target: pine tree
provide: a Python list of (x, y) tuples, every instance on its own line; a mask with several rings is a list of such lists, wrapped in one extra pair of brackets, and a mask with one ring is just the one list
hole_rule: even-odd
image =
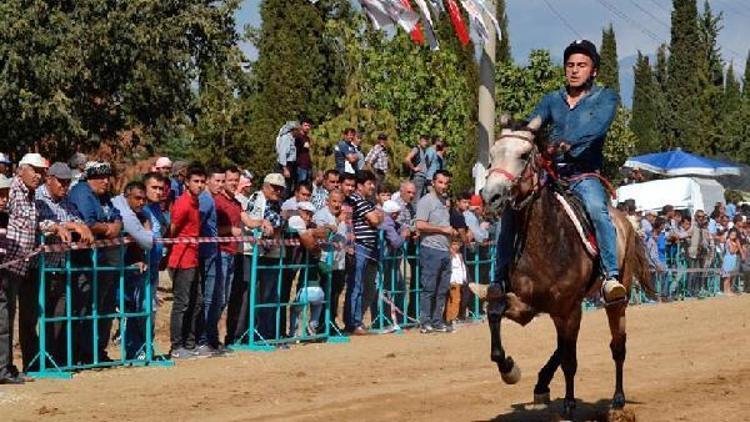
[(700, 73), (701, 43), (698, 24), (698, 15), (695, 0), (674, 0), (671, 27), (671, 37), (667, 70), (666, 91), (669, 115), (664, 123), (667, 127), (665, 140), (668, 148), (677, 147), (685, 147), (699, 154), (704, 152), (704, 145), (699, 138), (700, 109), (694, 105), (700, 94)]
[(744, 75), (742, 83), (743, 87), (743, 96), (746, 100), (750, 101), (750, 52), (749, 50), (745, 65)]
[(618, 95), (620, 94), (619, 81), (619, 75), (617, 51), (615, 35), (612, 25), (610, 24), (609, 28), (602, 30), (602, 41), (600, 50), (601, 60), (597, 79), (601, 84), (614, 90)]
[(496, 64), (501, 64), (512, 63), (510, 39), (508, 27), (508, 19), (506, 11), (506, 4), (505, 0), (497, 0), (496, 11), (496, 15), (500, 26), (502, 38), (496, 49)]
[(699, 20), (700, 35), (702, 47), (701, 51), (707, 74), (707, 82), (715, 86), (721, 87), (723, 84), (724, 71), (723, 70), (723, 61), (721, 56), (720, 47), (717, 42), (718, 34), (723, 28), (722, 22), (723, 18), (723, 12), (716, 15), (713, 12), (708, 1), (704, 2), (704, 11)]
[(663, 92), (666, 88), (667, 78), (668, 46), (665, 44), (661, 44), (658, 48), (656, 54), (656, 63), (654, 69), (654, 75), (659, 86)]
[(637, 139), (636, 152), (641, 153), (654, 152), (660, 150), (660, 132), (658, 126), (658, 95), (659, 87), (650, 65), (648, 56), (643, 56), (639, 50), (637, 61), (634, 67), (635, 81), (633, 97), (632, 117), (630, 123), (630, 127)]
[(733, 63), (730, 63), (725, 78), (725, 84), (721, 101), (721, 106), (718, 114), (720, 118), (717, 129), (720, 134), (719, 142), (717, 144), (717, 154), (736, 160), (742, 160), (741, 152), (743, 143), (740, 137), (741, 127), (748, 123), (741, 120), (742, 106), (742, 96), (740, 84), (735, 75)]
[(717, 39), (722, 26), (723, 14), (714, 15), (707, 0), (704, 4), (704, 11), (698, 19), (698, 23), (701, 46), (699, 61), (699, 95), (694, 105), (699, 111), (698, 140), (701, 144), (698, 149), (712, 155), (721, 153), (720, 149), (722, 144), (720, 123), (727, 114), (723, 113), (724, 81), (723, 62)]

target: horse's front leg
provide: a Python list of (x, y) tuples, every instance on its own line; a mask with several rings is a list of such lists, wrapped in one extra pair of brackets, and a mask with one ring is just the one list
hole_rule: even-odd
[(521, 375), (520, 370), (511, 357), (506, 355), (502, 346), (501, 335), (501, 321), (503, 313), (506, 308), (506, 302), (504, 297), (501, 298), (489, 300), (487, 310), (488, 321), (491, 334), (491, 360), (496, 363), (499, 371), (504, 382), (508, 384), (516, 384), (520, 379)]
[(610, 347), (616, 370), (615, 390), (612, 402), (612, 408), (617, 409), (623, 408), (625, 404), (625, 396), (623, 386), (623, 368), (626, 355), (626, 334), (625, 317), (626, 303), (618, 306), (606, 308), (607, 315), (612, 337)]
[(563, 406), (563, 412), (565, 417), (571, 417), (576, 406), (574, 380), (577, 369), (577, 359), (576, 354), (577, 340), (581, 319), (581, 306), (577, 306), (566, 318), (559, 317), (553, 318), (557, 330), (558, 338), (558, 348), (560, 355), (561, 365), (565, 378), (566, 391)]

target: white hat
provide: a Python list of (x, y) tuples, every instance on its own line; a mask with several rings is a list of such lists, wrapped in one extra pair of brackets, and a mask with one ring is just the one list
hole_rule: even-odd
[(0, 189), (5, 189), (10, 188), (11, 184), (11, 179), (5, 176), (0, 174)]
[(383, 206), (383, 210), (384, 212), (389, 214), (402, 211), (401, 210), (401, 208), (399, 204), (395, 201), (391, 200), (386, 200)]
[(292, 200), (288, 200), (284, 202), (283, 202), (281, 206), (281, 210), (284, 211), (295, 211), (299, 209), (298, 206), (299, 205), (296, 201)]
[(156, 168), (172, 167), (173, 163), (172, 162), (168, 157), (162, 156), (157, 159), (155, 165)]
[(29, 165), (38, 168), (48, 168), (49, 164), (47, 160), (42, 157), (41, 154), (35, 153), (28, 153), (24, 155), (18, 165)]
[(314, 213), (316, 210), (315, 206), (309, 201), (301, 201), (303, 202), (298, 202), (297, 205), (298, 210), (312, 212)]
[(286, 188), (286, 185), (284, 177), (279, 173), (269, 173), (264, 179), (264, 184), (267, 184), (274, 185)]
[(297, 215), (290, 217), (288, 221), (288, 228), (297, 232), (302, 233), (306, 230), (306, 225), (304, 221), (300, 216)]
[(7, 154), (3, 153), (0, 153), (0, 163), (5, 164), (12, 164), (11, 160), (10, 159)]

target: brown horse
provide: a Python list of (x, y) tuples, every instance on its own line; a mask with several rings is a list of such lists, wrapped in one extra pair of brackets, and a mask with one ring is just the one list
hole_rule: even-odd
[[(509, 286), (494, 284), (483, 290), (473, 287), (488, 298), (488, 317), (491, 334), (491, 359), (496, 363), (504, 381), (512, 385), (520, 379), (520, 370), (503, 348), (500, 333), (501, 318), (506, 317), (525, 326), (539, 313), (549, 314), (557, 329), (557, 348), (539, 373), (534, 392), (534, 403), (543, 405), (549, 403), (549, 385), (558, 367), (562, 366), (566, 387), (563, 410), (570, 417), (575, 407), (574, 378), (577, 369), (576, 348), (582, 313), (582, 300), (601, 286), (601, 273), (598, 260), (587, 253), (574, 225), (555, 197), (551, 186), (543, 183), (543, 170), (545, 143), (536, 136), (541, 123), (538, 118), (528, 123), (515, 123), (502, 131), (501, 135), (491, 148), (491, 167), (483, 193), (486, 203), (500, 215), (508, 207), (514, 207), (514, 223), (519, 225), (519, 236), (516, 242), (516, 257), (509, 269)], [(621, 213), (609, 208), (617, 232), (618, 260), (622, 282), (629, 292), (635, 277), (649, 293), (653, 293), (645, 252), (632, 227)], [(610, 346), (616, 369), (615, 391), (611, 407), (618, 409), (624, 407), (623, 368), (626, 351), (625, 313), (627, 301), (605, 307), (612, 336)]]

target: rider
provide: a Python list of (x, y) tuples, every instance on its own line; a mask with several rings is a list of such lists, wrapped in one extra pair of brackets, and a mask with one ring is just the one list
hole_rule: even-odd
[[(558, 150), (556, 161), (558, 176), (570, 180), (570, 190), (580, 199), (592, 221), (606, 278), (601, 289), (606, 302), (611, 303), (625, 298), (626, 290), (618, 279), (616, 232), (608, 210), (609, 200), (607, 191), (594, 173), (600, 173), (603, 159), (602, 149), (607, 132), (614, 118), (619, 101), (617, 94), (613, 90), (594, 85), (594, 80), (597, 75), (600, 59), (594, 44), (586, 40), (576, 40), (564, 50), (566, 86), (559, 90), (546, 94), (529, 117), (540, 117), (543, 124), (551, 123), (551, 140)], [(504, 285), (508, 280), (509, 265), (513, 258), (516, 233), (515, 211), (509, 209), (503, 214), (498, 252), (498, 282)]]

